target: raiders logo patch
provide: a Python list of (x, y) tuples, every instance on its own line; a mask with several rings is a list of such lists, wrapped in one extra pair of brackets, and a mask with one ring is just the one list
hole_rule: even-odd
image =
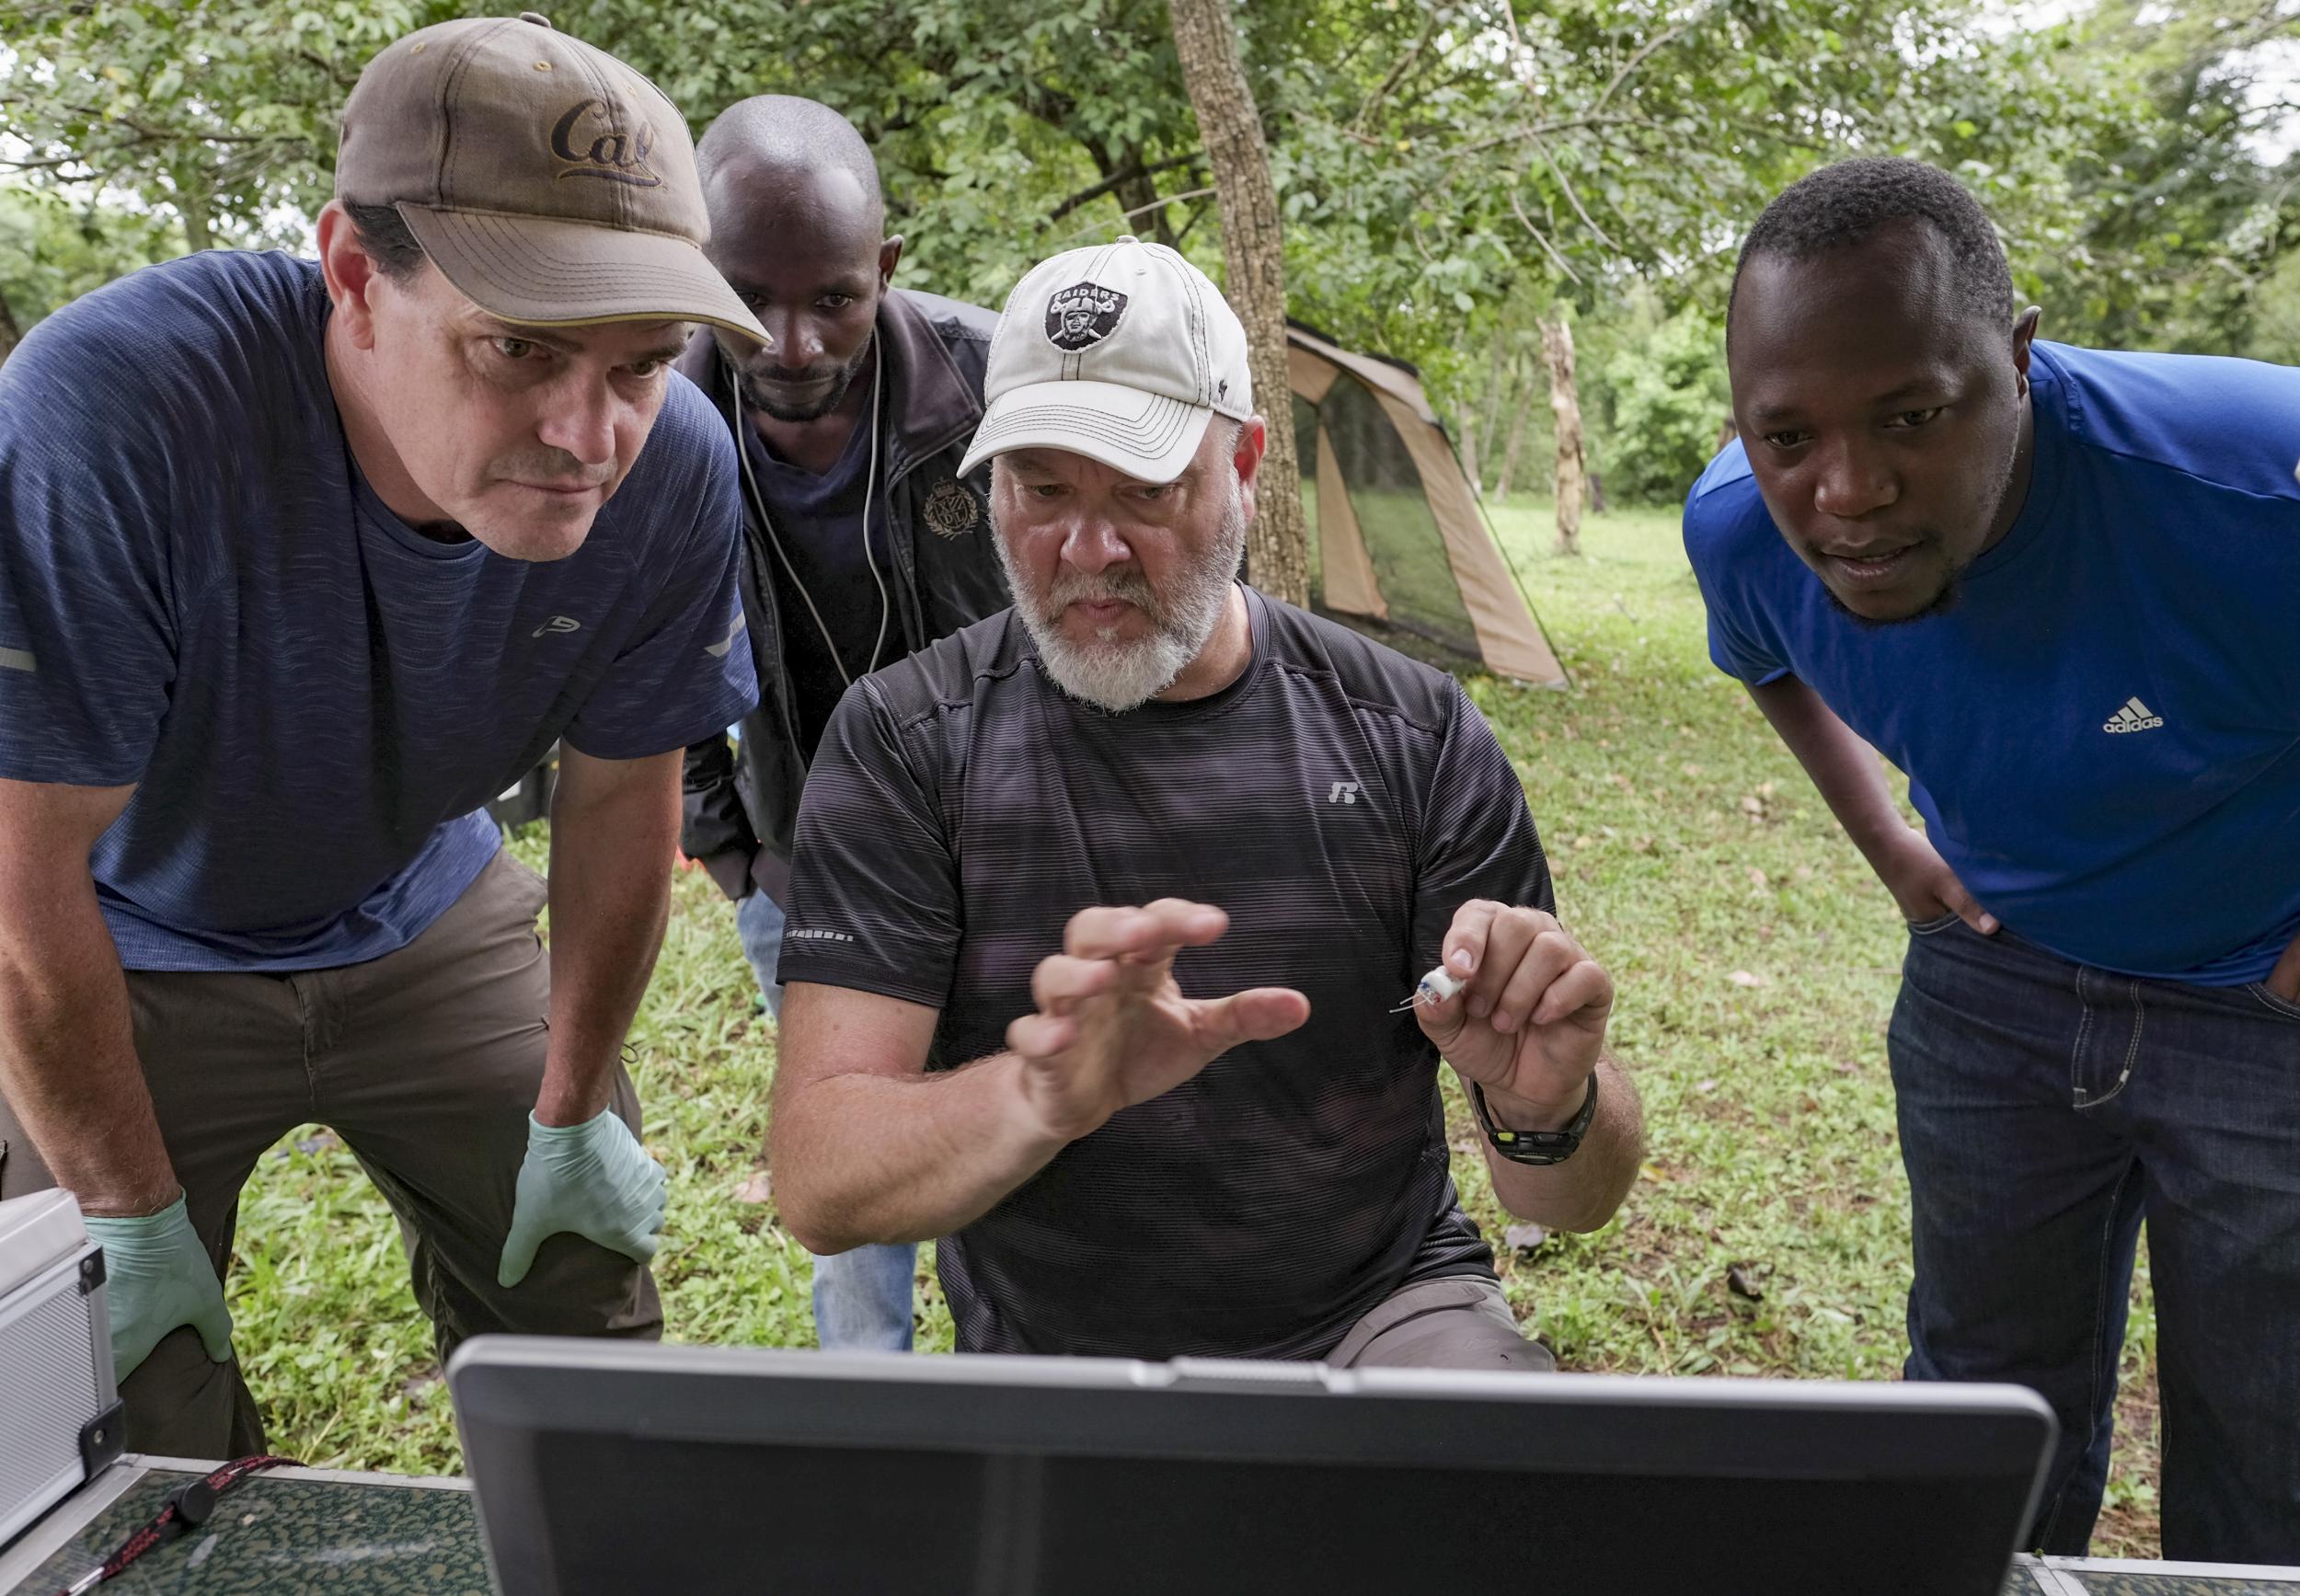
[(922, 514), (929, 529), (940, 537), (953, 540), (973, 532), (981, 521), (982, 508), (972, 492), (957, 479), (941, 482), (929, 493), (923, 506)]
[(1055, 293), (1049, 303), (1045, 317), (1045, 335), (1055, 347), (1067, 352), (1078, 352), (1105, 340), (1118, 327), (1129, 302), (1126, 293), (1087, 281)]

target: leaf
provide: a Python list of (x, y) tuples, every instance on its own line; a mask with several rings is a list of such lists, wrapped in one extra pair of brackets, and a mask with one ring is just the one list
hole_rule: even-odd
[(771, 1177), (769, 1171), (762, 1169), (755, 1171), (740, 1185), (734, 1193), (735, 1200), (748, 1204), (768, 1204), (771, 1200)]
[(1745, 988), (1762, 988), (1771, 985), (1769, 978), (1744, 970), (1731, 972), (1728, 979), (1734, 985)]
[(1757, 1276), (1763, 1266), (1748, 1261), (1738, 1261), (1729, 1265), (1726, 1279), (1729, 1290), (1732, 1294), (1753, 1302), (1764, 1301), (1765, 1292), (1757, 1282)]

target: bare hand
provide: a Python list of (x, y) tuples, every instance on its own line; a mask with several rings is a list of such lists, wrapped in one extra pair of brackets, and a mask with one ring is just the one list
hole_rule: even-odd
[(1459, 907), (1443, 943), (1443, 962), (1465, 984), (1454, 996), (1434, 1006), (1418, 1005), (1415, 1012), (1424, 1032), (1462, 1077), (1518, 1103), (1494, 1102), (1493, 1108), (1516, 1129), (1548, 1129), (1568, 1122), (1581, 1107), (1602, 1051), (1615, 991), (1610, 977), (1547, 912), (1474, 899)]
[(2268, 990), (2289, 1002), (2300, 1002), (2300, 938), (2295, 938), (2283, 951), (2265, 983)]
[(1869, 855), (1872, 867), (1895, 899), (1905, 920), (1919, 925), (1952, 913), (1978, 933), (1993, 936), (1999, 928), (1999, 922), (1981, 907), (1926, 838), (1915, 829), (1905, 827)]
[(1041, 961), (1031, 982), (1038, 1012), (1018, 1018), (1007, 1029), (1007, 1046), (1024, 1062), (1020, 1086), (1028, 1109), (1049, 1135), (1066, 1142), (1090, 1133), (1121, 1108), (1155, 1097), (1194, 1076), (1220, 1054), (1244, 1042), (1274, 1039), (1296, 1028), (1308, 1017), (1308, 999), (1289, 988), (1252, 988), (1218, 1000), (1183, 997), (1172, 976), (1173, 959), (1182, 947), (1213, 944), (1227, 930), (1227, 915), (1213, 906), (1167, 898), (1140, 908), (1091, 907), (1072, 917), (1065, 929), (1064, 952)]

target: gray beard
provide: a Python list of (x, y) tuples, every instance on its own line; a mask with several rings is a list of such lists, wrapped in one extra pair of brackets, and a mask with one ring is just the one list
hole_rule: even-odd
[[(1062, 568), (1043, 599), (1031, 599), (1001, 536), (995, 539), (998, 557), (1019, 614), (1051, 679), (1067, 695), (1114, 714), (1133, 710), (1167, 689), (1203, 650), (1223, 618), (1244, 549), (1247, 522), (1241, 494), (1234, 481), (1216, 544), (1200, 562), (1185, 568), (1172, 591), (1156, 593), (1137, 568), (1128, 567), (1090, 577)], [(1099, 629), (1094, 642), (1074, 643), (1061, 629), (1062, 613), (1070, 603), (1119, 599), (1139, 607), (1151, 621), (1152, 635), (1133, 643), (1117, 641), (1111, 628)]]

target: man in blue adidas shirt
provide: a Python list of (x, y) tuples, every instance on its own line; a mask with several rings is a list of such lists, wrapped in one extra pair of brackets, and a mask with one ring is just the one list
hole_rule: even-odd
[[(2232, 360), (2106, 353), (2035, 341), (2040, 311), (2017, 312), (2005, 256), (1980, 207), (1948, 176), (1913, 161), (1857, 161), (1821, 170), (1778, 196), (1745, 241), (1728, 328), (1737, 442), (1705, 472), (1686, 506), (1685, 542), (1709, 607), (1712, 658), (1744, 683), (1893, 895), (1913, 932), (1889, 1042), (1915, 1213), (1910, 1378), (2022, 1382), (2053, 1402), (2064, 1431), (2032, 1534), (2047, 1552), (2082, 1552), (2100, 1502), (2135, 1237), (2145, 1220), (2157, 1309), (2165, 1554), (2204, 1560), (2300, 1562), (2300, 372)], [(1902, 821), (1872, 749), (1906, 772), (1923, 832)]]
[[(38, 327), (0, 373), (0, 1195), (57, 1183), (75, 1191), (107, 1252), (113, 1349), (132, 1449), (212, 1457), (262, 1450), (221, 1288), (244, 1179), (274, 1140), (306, 1120), (333, 1126), (392, 1202), (442, 1348), (483, 1330), (655, 1335), (661, 1319), (647, 1265), (662, 1223), (664, 1175), (637, 1141), (637, 1101), (618, 1056), (664, 926), (684, 745), (746, 711), (756, 693), (736, 591), (741, 515), (725, 429), (669, 365), (698, 320), (765, 336), (700, 252), (708, 226), (682, 118), (649, 82), (535, 17), (443, 23), (383, 51), (353, 90), (317, 262), (216, 252), (137, 272)], [(546, 885), (502, 853), (481, 805), (561, 740), (546, 959), (535, 932)]]

